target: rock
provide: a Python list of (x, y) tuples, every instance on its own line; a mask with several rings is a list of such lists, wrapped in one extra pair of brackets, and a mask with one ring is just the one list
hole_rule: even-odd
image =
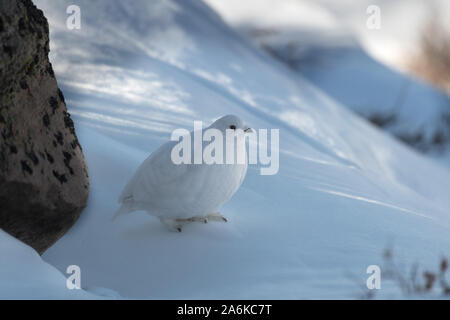
[(89, 179), (86, 163), (61, 91), (58, 87), (53, 70), (48, 58), (49, 48), (48, 23), (41, 10), (37, 9), (31, 0), (0, 1), (0, 228), (31, 246), (41, 254), (67, 232), (80, 215), (87, 202), (89, 187)]

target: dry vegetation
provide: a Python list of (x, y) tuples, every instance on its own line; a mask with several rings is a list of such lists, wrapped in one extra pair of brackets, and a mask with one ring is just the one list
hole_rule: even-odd
[[(382, 256), (383, 260), (381, 267), (381, 279), (382, 283), (386, 281), (393, 282), (398, 288), (402, 294), (402, 298), (430, 298), (434, 299), (439, 298), (448, 299), (450, 296), (450, 283), (448, 283), (450, 267), (447, 258), (443, 257), (439, 259), (435, 269), (425, 269), (417, 263), (407, 266), (400, 264), (394, 258), (394, 253), (393, 249), (390, 245), (384, 251)], [(361, 291), (357, 298), (362, 299), (375, 299), (379, 290), (372, 290), (368, 289), (365, 282), (350, 274), (349, 276), (358, 286)]]
[(450, 294), (450, 286), (447, 282), (447, 272), (449, 268), (448, 261), (445, 257), (441, 258), (435, 270), (424, 270), (416, 263), (410, 266), (410, 268), (405, 270), (398, 266), (398, 264), (394, 261), (394, 257), (392, 248), (387, 248), (383, 254), (384, 262), (384, 278), (394, 281), (401, 290), (404, 296), (418, 295), (423, 297), (426, 294), (434, 292), (435, 295), (439, 295), (442, 297), (448, 297)]
[(413, 55), (409, 62), (409, 67), (412, 72), (432, 83), (436, 86), (450, 93), (450, 31), (445, 28), (443, 21), (439, 14), (437, 9), (433, 7), (421, 32), (419, 49), (417, 54)]

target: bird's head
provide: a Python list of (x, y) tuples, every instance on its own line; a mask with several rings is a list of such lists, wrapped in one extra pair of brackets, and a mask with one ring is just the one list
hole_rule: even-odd
[(245, 133), (252, 132), (253, 132), (253, 129), (252, 129), (245, 124), (243, 120), (242, 120), (238, 117), (234, 115), (227, 115), (220, 118), (213, 123), (210, 127), (211, 128), (217, 129), (225, 133), (227, 129), (228, 130), (235, 130), (240, 129), (244, 131)]

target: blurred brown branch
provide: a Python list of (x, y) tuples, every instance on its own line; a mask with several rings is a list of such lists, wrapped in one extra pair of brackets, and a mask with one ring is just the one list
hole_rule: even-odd
[(434, 84), (447, 92), (450, 92), (450, 33), (445, 27), (436, 7), (432, 6), (430, 10), (430, 13), (422, 30), (421, 33), (418, 53), (412, 56), (408, 65), (412, 72)]

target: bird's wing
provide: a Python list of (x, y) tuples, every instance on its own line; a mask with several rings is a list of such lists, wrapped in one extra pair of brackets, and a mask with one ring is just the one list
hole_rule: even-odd
[(238, 187), (239, 185), (239, 188), (242, 184), (246, 176), (248, 168), (248, 163), (246, 163), (242, 172), (239, 183)]
[(130, 199), (140, 202), (148, 202), (158, 197), (166, 197), (180, 181), (185, 180), (189, 168), (185, 165), (175, 165), (171, 159), (171, 152), (173, 147), (177, 142), (171, 141), (164, 144), (150, 155), (141, 165), (124, 189), (119, 199), (120, 203)]

